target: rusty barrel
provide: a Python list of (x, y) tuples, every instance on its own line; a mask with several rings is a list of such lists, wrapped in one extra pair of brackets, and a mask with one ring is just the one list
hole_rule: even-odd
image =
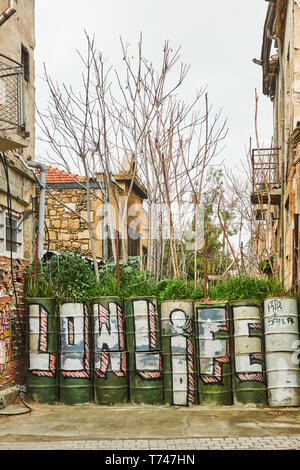
[(259, 304), (249, 301), (241, 301), (239, 302), (230, 302), (230, 308), (233, 328), (232, 343), (232, 362), (233, 404), (237, 405), (244, 404), (250, 404), (265, 405), (267, 400), (265, 370), (263, 344), (263, 337), (262, 322)]
[(195, 349), (195, 339), (193, 315), (193, 302), (188, 300), (180, 300), (176, 301), (162, 301), (160, 305), (162, 336), (163, 364), (164, 392), (164, 402), (171, 405), (178, 406), (192, 406), (196, 404), (197, 397), (196, 386)]
[(93, 300), (92, 304), (93, 312), (93, 367), (94, 389), (94, 398), (96, 403), (100, 405), (114, 405), (126, 403), (128, 399), (128, 383), (127, 360), (125, 321), (123, 307), (121, 299), (114, 297), (100, 297)]
[(129, 381), (130, 385), (129, 394), (130, 402), (138, 404), (163, 404), (163, 387), (161, 358), (162, 354), (161, 349), (160, 322), (157, 307), (157, 302), (155, 297), (132, 297), (125, 300), (125, 308), (126, 330), (129, 364)]
[(59, 400), (59, 391), (57, 367), (58, 367), (57, 315), (57, 305), (54, 299), (48, 298), (25, 298), (26, 324), (26, 348), (27, 370), (27, 400), (36, 402), (53, 404)]
[(73, 303), (70, 302), (60, 305), (59, 312), (59, 337), (60, 359), (59, 383), (60, 387), (60, 401), (67, 405), (72, 405), (88, 403), (93, 400), (93, 389), (91, 373), (91, 325), (89, 311), (87, 305), (83, 303)]
[(212, 405), (231, 405), (233, 400), (232, 393), (232, 382), (231, 365), (230, 324), (228, 307), (227, 303), (204, 303), (196, 302), (194, 306), (196, 341), (196, 355), (198, 400), (199, 404)]
[(264, 324), (266, 367), (268, 398), (269, 406), (300, 406), (300, 376), (298, 352), (299, 350), (299, 328), (297, 300), (291, 297), (273, 297), (265, 300), (264, 305)]

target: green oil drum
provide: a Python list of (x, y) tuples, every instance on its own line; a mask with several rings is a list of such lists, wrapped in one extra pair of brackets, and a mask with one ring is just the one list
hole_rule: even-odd
[(93, 387), (91, 373), (91, 324), (90, 317), (87, 305), (80, 303), (65, 303), (59, 307), (59, 337), (60, 359), (59, 381), (60, 391), (60, 401), (67, 405), (72, 405), (90, 403), (93, 399)]
[(193, 315), (193, 302), (188, 300), (180, 300), (176, 301), (163, 301), (160, 306), (162, 337), (163, 363), (164, 393), (164, 403), (177, 406), (192, 406), (196, 404), (197, 397), (196, 382), (195, 353), (195, 339)]
[(233, 400), (232, 393), (231, 354), (230, 347), (230, 323), (227, 303), (195, 303), (194, 306), (196, 341), (197, 384), (198, 394), (198, 403), (208, 405), (231, 405)]
[(236, 405), (250, 404), (265, 405), (267, 401), (266, 384), (264, 355), (262, 321), (259, 305), (250, 301), (230, 302), (230, 307), (233, 327), (232, 344), (231, 348), (233, 353), (232, 360), (233, 394), (233, 403)]
[(93, 366), (94, 388), (94, 398), (96, 403), (100, 405), (114, 405), (126, 403), (128, 399), (128, 386), (127, 357), (125, 319), (122, 303), (120, 299), (113, 297), (102, 297), (93, 300)]
[(131, 402), (137, 404), (163, 404), (163, 386), (161, 356), (161, 344), (160, 325), (156, 299), (155, 297), (133, 297), (125, 300), (126, 333), (129, 362), (129, 381), (130, 385), (129, 396)]
[(25, 298), (26, 324), (26, 333), (27, 391), (27, 400), (35, 402), (52, 404), (59, 401), (58, 366), (57, 315), (57, 305), (54, 299), (48, 298)]

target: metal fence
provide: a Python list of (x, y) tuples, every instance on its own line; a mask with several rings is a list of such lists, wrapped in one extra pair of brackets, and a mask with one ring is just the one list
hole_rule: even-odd
[(24, 127), (24, 75), (23, 66), (17, 62), (1, 54), (0, 55), (0, 130), (7, 130)]

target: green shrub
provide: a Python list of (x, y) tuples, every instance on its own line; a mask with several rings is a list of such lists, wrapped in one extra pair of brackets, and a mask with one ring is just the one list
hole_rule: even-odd
[[(100, 281), (97, 283), (93, 269), (90, 263), (79, 254), (68, 252), (63, 252), (54, 256), (48, 261), (37, 261), (36, 278), (34, 274), (34, 262), (25, 270), (25, 296), (30, 297), (54, 297), (61, 303), (66, 301), (75, 302), (87, 302), (96, 297), (111, 296), (122, 298), (149, 296), (155, 296), (159, 303), (165, 300), (204, 300), (204, 282), (199, 282), (196, 288), (191, 280), (187, 282), (179, 278), (173, 279), (162, 279), (156, 285), (148, 271), (140, 271), (140, 257), (130, 257), (125, 261), (120, 259), (120, 289), (118, 289), (117, 278), (117, 266), (115, 261), (110, 261), (105, 265), (99, 267)], [(228, 301), (241, 300), (249, 300), (261, 302), (267, 297), (288, 294), (292, 292), (286, 292), (279, 281), (274, 278), (259, 279), (245, 275), (240, 276), (232, 277), (220, 281), (214, 286), (208, 286), (207, 299)]]
[(273, 296), (283, 295), (287, 293), (279, 281), (273, 278), (260, 279), (244, 275), (233, 277), (218, 282), (216, 286), (210, 287), (208, 289), (208, 298), (216, 300), (225, 300), (229, 301), (238, 300), (250, 300), (258, 302), (262, 302), (266, 297)]
[(62, 252), (58, 255), (54, 255), (49, 261), (38, 261), (37, 266), (36, 279), (34, 279), (34, 263), (25, 271), (26, 278), (25, 288), (26, 296), (31, 297), (54, 297), (60, 302), (80, 302), (88, 300), (90, 291), (96, 286), (96, 279), (91, 266), (81, 255), (70, 252)]

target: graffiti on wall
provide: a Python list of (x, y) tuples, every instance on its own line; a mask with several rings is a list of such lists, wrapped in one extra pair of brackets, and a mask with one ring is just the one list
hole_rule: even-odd
[(262, 326), (259, 315), (259, 309), (254, 306), (240, 306), (233, 308), (234, 332), (235, 358), (235, 373), (240, 382), (258, 382), (265, 383), (265, 378), (263, 370), (264, 362), (262, 340)]
[[(199, 361), (199, 366), (200, 378), (205, 385), (215, 384), (223, 385), (223, 365), (230, 362), (229, 326), (228, 312), (226, 308), (197, 308), (196, 312), (198, 324), (198, 342), (200, 358)], [(220, 334), (229, 336), (226, 338), (220, 336)]]
[(48, 324), (49, 314), (44, 306), (36, 304), (31, 304), (29, 307), (29, 327), (30, 333), (29, 356), (29, 369), (32, 374), (41, 377), (55, 377), (56, 371), (56, 356), (48, 352), (48, 342), (49, 338), (48, 333)]
[(175, 309), (170, 314), (170, 323), (172, 326), (173, 333), (170, 339), (171, 370), (172, 378), (172, 387), (173, 405), (189, 406), (193, 405), (195, 401), (195, 390), (194, 367), (194, 346), (189, 336), (193, 333), (192, 320), (182, 309)]
[(125, 331), (123, 313), (120, 305), (114, 302), (110, 302), (107, 309), (101, 304), (95, 304), (93, 308), (94, 316), (94, 371), (96, 375), (101, 378), (107, 378), (107, 372), (110, 368), (117, 377), (126, 377), (126, 352)]
[(83, 304), (76, 304), (68, 303), (61, 306), (60, 311), (60, 336), (61, 358), (61, 373), (64, 378), (90, 378), (90, 356), (89, 333), (89, 318), (87, 306)]
[(132, 301), (134, 321), (135, 351), (135, 368), (140, 377), (146, 380), (157, 380), (161, 378), (161, 353), (157, 351), (157, 345), (159, 341), (159, 332), (157, 324), (157, 310), (153, 302), (147, 299), (142, 299)]
[(9, 305), (5, 304), (0, 307), (0, 377), (5, 375), (8, 369), (10, 351), (11, 341), (10, 315), (9, 309)]

